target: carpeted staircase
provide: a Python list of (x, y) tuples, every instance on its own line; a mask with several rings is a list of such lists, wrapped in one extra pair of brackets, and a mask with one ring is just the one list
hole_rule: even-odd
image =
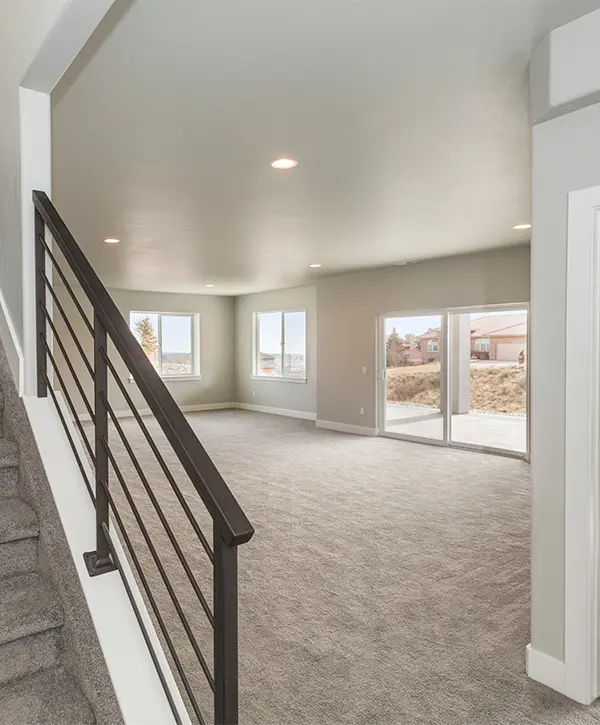
[(49, 582), (38, 569), (38, 521), (36, 513), (24, 500), (18, 497), (19, 453), (16, 445), (3, 437), (3, 395), (0, 389), (0, 725), (94, 725), (95, 719), (90, 706), (73, 678), (62, 665), (62, 648), (61, 633), (63, 622), (63, 612), (59, 598)]

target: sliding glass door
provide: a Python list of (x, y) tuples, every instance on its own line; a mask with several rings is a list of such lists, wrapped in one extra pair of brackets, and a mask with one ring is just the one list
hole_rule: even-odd
[(524, 305), (445, 310), (421, 315), (388, 314), (381, 316), (379, 328), (379, 428), (382, 435), (526, 457), (528, 450), (528, 309)]
[(445, 332), (444, 315), (438, 314), (418, 316), (384, 316), (382, 321), (383, 349), (380, 353), (382, 361), (380, 376), (382, 381), (383, 399), (381, 403), (381, 420), (384, 432), (397, 436), (443, 441), (445, 437), (443, 367), (445, 343)]

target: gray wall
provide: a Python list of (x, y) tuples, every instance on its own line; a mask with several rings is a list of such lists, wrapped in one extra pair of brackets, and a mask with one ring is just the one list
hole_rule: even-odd
[[(231, 297), (199, 295), (187, 295), (119, 290), (108, 290), (127, 321), (130, 311), (187, 312), (200, 314), (200, 369), (202, 380), (184, 381), (164, 381), (180, 406), (235, 402), (233, 318), (235, 305)], [(67, 330), (60, 322), (60, 315), (55, 312), (60, 339), (69, 344), (67, 350), (70, 360), (76, 365), (80, 378), (87, 382), (89, 377)], [(129, 407), (115, 384), (109, 385), (110, 401), (116, 411), (125, 410)], [(64, 302), (70, 321), (74, 322), (80, 319), (72, 304), (64, 287), (56, 287), (59, 299)], [(81, 321), (75, 328), (80, 341), (85, 341), (85, 352), (91, 357), (91, 336)], [(127, 390), (138, 407), (143, 408), (147, 407), (135, 384), (127, 382)], [(122, 379), (127, 381), (129, 376), (127, 369), (115, 352), (111, 348), (111, 359), (116, 363)], [(72, 385), (68, 387), (74, 395), (79, 413), (85, 412), (84, 404)], [(87, 385), (86, 390), (89, 398), (91, 392), (91, 385)], [(62, 362), (60, 371), (66, 371), (66, 366)], [(90, 320), (89, 307), (84, 306)]]
[(534, 648), (560, 660), (564, 660), (564, 557), (565, 373), (567, 211), (569, 191), (600, 185), (600, 105), (595, 105), (533, 127), (533, 213), (531, 305), (532, 317), (532, 425), (531, 456), (533, 480), (532, 505), (532, 643)]
[[(316, 287), (308, 286), (237, 297), (235, 302), (236, 346), (236, 368), (237, 402), (316, 414), (317, 369), (317, 310)], [(253, 379), (253, 314), (257, 311), (306, 309), (307, 319), (307, 383), (299, 383), (275, 380), (261, 380)]]
[[(321, 420), (376, 428), (376, 347), (378, 314), (389, 312), (421, 312), (445, 307), (522, 302), (529, 302), (529, 247), (520, 246), (480, 253), (432, 260), (411, 265), (355, 274), (322, 280), (317, 286), (318, 335), (317, 358), (318, 367), (317, 418)], [(362, 373), (362, 366), (367, 366), (367, 375)], [(364, 415), (359, 414), (362, 407), (365, 411)]]

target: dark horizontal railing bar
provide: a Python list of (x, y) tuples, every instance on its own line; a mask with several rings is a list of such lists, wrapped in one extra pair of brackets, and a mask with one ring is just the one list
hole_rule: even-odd
[(46, 340), (42, 340), (53, 369), (61, 386), (62, 392), (71, 412), (74, 421), (78, 428), (82, 440), (86, 447), (93, 465), (95, 465), (95, 457), (93, 449), (86, 435), (76, 409), (69, 394), (63, 378), (48, 344)]
[(214, 555), (209, 543), (199, 525), (185, 498), (185, 497), (165, 461), (126, 388), (106, 352), (102, 351), (102, 356), (109, 368), (115, 381), (133, 414), (158, 462), (163, 472), (188, 518), (191, 525), (199, 539), (211, 562), (214, 564)]
[(125, 575), (122, 563), (113, 544), (108, 526), (103, 522), (102, 527), (109, 546), (111, 556), (121, 576), (121, 578), (143, 636), (150, 655), (173, 714), (176, 721), (177, 725), (183, 725), (182, 721), (165, 679), (162, 667), (148, 633), (138, 605), (134, 596), (130, 585)]
[(120, 312), (46, 194), (40, 191), (34, 191), (32, 196), (34, 205), (85, 293), (91, 302), (95, 312), (136, 383), (141, 393), (162, 429), (220, 531), (227, 545), (234, 546), (245, 543), (252, 537), (254, 530), (240, 506), (183, 414), (132, 333)]
[(80, 314), (90, 333), (93, 335), (93, 327), (84, 311), (76, 297), (61, 268), (48, 245), (42, 235), (39, 235), (39, 238), (51, 260), (54, 268), (58, 273), (65, 287), (69, 293), (73, 302)]
[(122, 428), (112, 407), (105, 396), (102, 396), (103, 402), (106, 407), (116, 429), (143, 485), (161, 522), (169, 540), (175, 551), (193, 589), (200, 602), (203, 609), (212, 627), (214, 628), (214, 616), (198, 583), (175, 536), (171, 527), (163, 512), (161, 507), (131, 446)]
[(111, 451), (107, 440), (103, 437), (102, 444), (107, 453), (113, 469), (122, 488), (132, 512), (165, 586), (196, 656), (213, 692), (215, 688), (214, 678), (202, 653), (177, 596), (174, 590), (142, 518), (116, 461)]
[[(110, 507), (121, 534), (150, 604), (182, 682), (195, 713), (201, 725), (206, 725), (183, 666), (170, 635), (148, 582), (119, 512), (108, 486), (102, 481), (102, 486), (108, 499)], [(110, 542), (110, 532), (106, 540)]]
[(47, 322), (50, 326), (53, 334), (53, 338), (57, 343), (79, 392), (89, 414), (92, 422), (95, 422), (95, 416), (78, 376), (75, 371), (69, 357), (53, 322), (53, 321), (46, 308), (42, 308)]
[(47, 287), (50, 292), (54, 302), (56, 305), (67, 328), (70, 333), (77, 348), (92, 379), (94, 378), (94, 371), (88, 359), (68, 318), (61, 303), (58, 299), (56, 294), (50, 282), (44, 272), (41, 272), (42, 275)]
[(95, 504), (96, 499), (93, 490), (91, 486), (84, 466), (79, 455), (77, 448), (74, 441), (54, 390), (45, 371), (39, 371), (43, 378), (50, 393), (60, 419), (79, 468), (92, 501)]

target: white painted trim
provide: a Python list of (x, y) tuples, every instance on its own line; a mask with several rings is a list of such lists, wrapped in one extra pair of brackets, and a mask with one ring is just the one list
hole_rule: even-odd
[(566, 688), (566, 672), (565, 663), (532, 648), (530, 643), (526, 648), (526, 671), (528, 676), (532, 679), (562, 694), (565, 694)]
[[(216, 403), (187, 405), (179, 406), (182, 412), (195, 412), (216, 410), (231, 409), (239, 407), (237, 403), (229, 402), (223, 403)], [(134, 417), (134, 415), (130, 408), (123, 410), (115, 411), (116, 417), (120, 419)], [(152, 415), (152, 411), (148, 408), (140, 408), (137, 412), (142, 416)], [(78, 417), (81, 422), (89, 422), (91, 419), (88, 413), (79, 414)]]
[(260, 375), (254, 374), (250, 377), (254, 380), (259, 381), (264, 381), (284, 383), (307, 384), (307, 378), (297, 378), (286, 376), (276, 376)]
[[(24, 396), (24, 402), (62, 523), (77, 572), (123, 716), (125, 723), (152, 725), (175, 725), (175, 720), (119, 573), (115, 572), (95, 578), (89, 576), (83, 558), (83, 552), (95, 549), (95, 510), (77, 465), (52, 399)], [(138, 588), (119, 541), (115, 535), (114, 545), (140, 612), (183, 725), (190, 725), (189, 717)], [(79, 436), (59, 391), (59, 402), (72, 437), (89, 479), (94, 480)], [(111, 523), (113, 532), (118, 529)]]
[(316, 420), (316, 427), (351, 434), (367, 436), (377, 436), (380, 431), (376, 428), (372, 428), (364, 426), (353, 425), (330, 421), (320, 420)]
[(18, 336), (7, 305), (1, 289), (0, 290), (0, 335), (17, 388), (19, 396), (23, 396), (24, 374), (24, 360)]
[(565, 483), (565, 695), (579, 702), (589, 705), (598, 695), (598, 619), (600, 612), (598, 605), (599, 470), (600, 400), (600, 260), (600, 187), (570, 193), (568, 210), (566, 336)]
[(236, 403), (234, 407), (243, 410), (258, 412), (282, 416), (314, 421), (316, 418), (316, 414), (309, 412), (294, 410), (282, 409), (268, 406), (264, 406), (241, 403)]
[[(23, 311), (23, 344), (25, 367), (25, 377), (23, 388), (25, 395), (35, 395), (37, 388), (36, 334), (35, 252), (34, 237), (34, 208), (32, 200), (32, 190), (40, 190), (51, 194), (51, 108), (50, 95), (21, 87), (19, 91), (21, 187), (21, 220)], [(52, 282), (52, 268), (49, 264), (46, 271)]]
[(32, 89), (47, 94), (51, 93), (116, 0), (66, 0), (60, 14), (39, 48), (21, 83), (22, 87)]

